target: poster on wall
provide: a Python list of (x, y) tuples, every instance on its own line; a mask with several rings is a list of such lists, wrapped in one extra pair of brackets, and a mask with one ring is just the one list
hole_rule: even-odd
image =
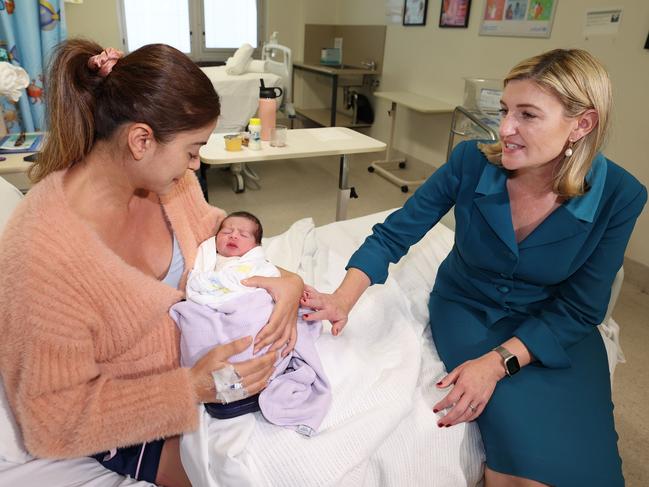
[(494, 36), (537, 37), (550, 37), (554, 15), (557, 7), (558, 0), (486, 0), (479, 35)]
[(439, 23), (439, 27), (465, 28), (468, 27), (468, 23), (470, 10), (471, 0), (442, 0)]
[(425, 25), (426, 21), (427, 8), (428, 0), (405, 0), (404, 8), (403, 25), (406, 26), (421, 26)]

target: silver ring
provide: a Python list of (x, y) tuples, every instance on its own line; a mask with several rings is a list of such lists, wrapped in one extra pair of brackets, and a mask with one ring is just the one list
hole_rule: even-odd
[(468, 406), (471, 411), (474, 412), (476, 411), (476, 407), (472, 404), (469, 404)]

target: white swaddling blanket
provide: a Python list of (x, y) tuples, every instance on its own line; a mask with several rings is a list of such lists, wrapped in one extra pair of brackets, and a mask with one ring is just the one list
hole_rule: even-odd
[(217, 310), (221, 304), (227, 301), (258, 290), (257, 288), (252, 287), (241, 284), (241, 280), (254, 276), (280, 277), (279, 269), (266, 259), (265, 252), (261, 246), (255, 247), (242, 256), (238, 257), (224, 257), (217, 254), (216, 248), (215, 237), (211, 237), (202, 243), (199, 247), (194, 265), (187, 282), (186, 291), (187, 299)]

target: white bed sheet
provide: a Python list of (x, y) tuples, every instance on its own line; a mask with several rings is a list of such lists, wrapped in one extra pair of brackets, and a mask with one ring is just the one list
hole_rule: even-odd
[[(249, 121), (257, 112), (259, 95), (260, 79), (264, 79), (265, 87), (279, 87), (283, 89), (285, 82), (281, 76), (273, 73), (246, 73), (239, 75), (228, 75), (225, 71), (225, 66), (201, 67), (212, 83), (221, 100), (221, 113), (215, 130), (220, 133), (242, 131)], [(278, 108), (281, 103), (281, 98), (278, 98)]]
[(92, 458), (80, 458), (62, 461), (35, 459), (23, 464), (13, 464), (0, 459), (0, 487), (128, 487), (155, 487), (155, 485), (142, 481), (136, 481), (131, 478), (119, 475), (106, 469)]

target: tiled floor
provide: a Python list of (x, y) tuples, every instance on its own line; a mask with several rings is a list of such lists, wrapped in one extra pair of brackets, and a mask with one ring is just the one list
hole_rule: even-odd
[[(244, 193), (236, 194), (231, 190), (230, 172), (212, 169), (209, 173), (210, 202), (228, 211), (247, 210), (259, 216), (264, 225), (266, 235), (271, 236), (285, 231), (292, 222), (308, 216), (313, 217), (317, 226), (334, 221), (335, 216), (338, 169), (338, 160), (334, 157), (250, 165), (261, 177), (261, 190), (247, 189)], [(627, 282), (623, 287), (614, 315), (621, 327), (621, 342), (627, 360), (626, 364), (619, 364), (615, 374), (614, 391), (615, 412), (619, 437), (619, 445), (624, 464), (624, 473), (629, 487), (643, 487), (649, 485), (649, 357), (646, 350), (649, 345), (649, 296)], [(348, 216), (355, 217), (402, 205), (408, 196), (379, 176), (367, 172), (368, 163), (377, 156), (364, 156), (352, 157), (350, 183), (356, 187), (359, 198), (350, 202)]]

